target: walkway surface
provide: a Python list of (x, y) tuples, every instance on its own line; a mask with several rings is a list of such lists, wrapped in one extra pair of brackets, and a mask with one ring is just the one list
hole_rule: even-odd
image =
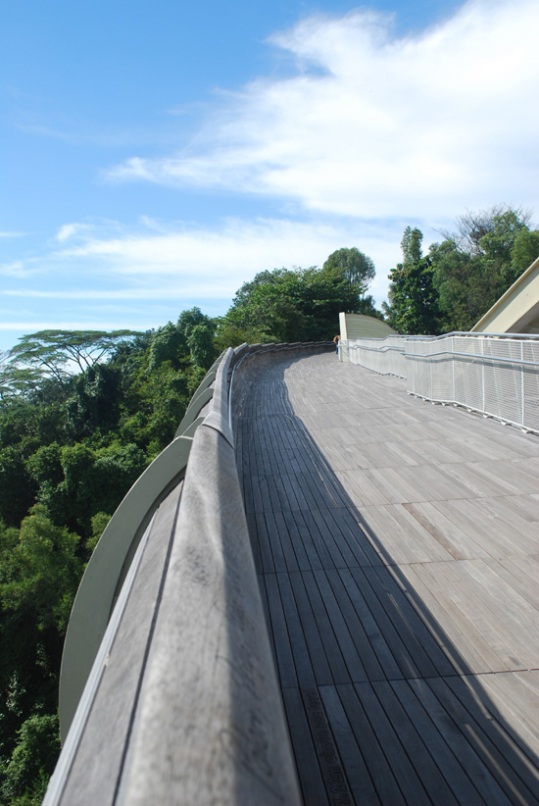
[(539, 439), (453, 407), (435, 406), (407, 395), (404, 382), (338, 362), (332, 353), (252, 368), (252, 382), (238, 430), (238, 458), (253, 549), (304, 799), (307, 804), (486, 804), (539, 802)]

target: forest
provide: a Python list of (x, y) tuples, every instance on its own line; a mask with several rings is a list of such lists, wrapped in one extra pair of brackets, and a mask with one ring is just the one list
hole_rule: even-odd
[(74, 596), (86, 563), (115, 508), (143, 470), (171, 440), (190, 399), (212, 362), (223, 349), (243, 343), (331, 340), (337, 331), (339, 311), (364, 313), (385, 319), (403, 333), (434, 333), (468, 329), (539, 254), (539, 232), (529, 228), (529, 218), (520, 211), (499, 207), (478, 215), (467, 214), (457, 221), (457, 230), (422, 253), (422, 232), (407, 226), (402, 239), (403, 260), (390, 273), (389, 301), (380, 312), (367, 292), (376, 270), (371, 259), (354, 247), (338, 249), (319, 267), (261, 271), (239, 289), (226, 316), (212, 320), (196, 307), (179, 313), (178, 319), (150, 332), (116, 331), (41, 331), (22, 337), (14, 348), (0, 357), (0, 714), (0, 804), (39, 804), (59, 751), (57, 711), (59, 671), (63, 641)]

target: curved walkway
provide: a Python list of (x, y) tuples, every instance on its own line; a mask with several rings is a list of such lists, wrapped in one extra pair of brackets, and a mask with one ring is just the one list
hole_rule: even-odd
[(237, 423), (237, 456), (253, 549), (304, 799), (307, 804), (535, 803), (539, 801), (538, 755), (539, 751), (539, 439), (454, 408), (434, 406), (407, 395), (402, 381), (338, 362), (334, 354), (244, 362), (236, 377), (241, 414)]

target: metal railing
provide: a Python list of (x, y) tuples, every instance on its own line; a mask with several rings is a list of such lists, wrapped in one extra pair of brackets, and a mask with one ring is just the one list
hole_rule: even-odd
[(364, 339), (340, 342), (340, 360), (360, 365), (382, 374), (396, 375), (406, 380), (408, 392), (430, 401), (458, 405), (531, 432), (539, 433), (539, 337), (535, 335), (510, 334), (488, 335), (456, 332), (437, 337), (391, 336), (384, 339)]

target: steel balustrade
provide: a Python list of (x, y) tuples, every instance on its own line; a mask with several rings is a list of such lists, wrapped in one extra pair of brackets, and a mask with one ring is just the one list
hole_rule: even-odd
[(356, 364), (379, 373), (398, 376), (406, 380), (409, 393), (436, 403), (459, 405), (471, 410), (532, 432), (539, 433), (539, 339), (538, 335), (507, 334), (491, 335), (455, 332), (437, 337), (392, 336), (381, 339), (365, 339), (341, 341), (339, 352), (341, 360)]

